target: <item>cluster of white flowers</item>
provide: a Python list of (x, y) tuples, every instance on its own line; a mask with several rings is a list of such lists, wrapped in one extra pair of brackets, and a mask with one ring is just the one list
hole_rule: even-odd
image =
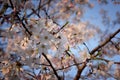
[[(49, 52), (49, 50), (53, 50), (55, 54), (56, 53), (60, 55), (62, 54), (60, 53), (64, 53), (65, 48), (64, 47), (66, 46), (64, 46), (67, 40), (65, 40), (65, 36), (63, 40), (62, 35), (61, 33), (61, 35), (57, 34), (56, 35), (52, 34), (53, 30), (56, 30), (57, 31), (59, 27), (56, 26), (58, 25), (52, 24), (54, 23), (50, 20), (48, 20), (48, 24), (44, 24), (46, 23), (44, 19), (41, 19), (37, 20), (30, 20), (30, 25), (33, 25), (29, 27), (26, 28), (28, 28), (31, 33), (32, 31), (32, 36), (28, 37), (27, 34), (24, 33), (26, 32), (21, 29), (20, 28), (19, 30), (20, 26), (15, 26), (16, 24), (13, 25), (9, 31), (8, 34), (11, 33), (13, 37), (9, 38), (8, 41), (7, 49), (6, 50), (9, 55), (14, 53), (20, 56), (21, 58), (21, 60), (24, 64), (29, 65), (29, 63), (33, 63), (33, 60), (29, 60), (31, 59), (35, 59), (40, 60), (40, 57), (42, 53), (46, 54), (46, 56)], [(58, 36), (60, 37), (62, 38), (58, 38)], [(57, 49), (53, 49), (53, 47), (55, 48)], [(62, 50), (63, 48), (64, 50)], [(53, 27), (50, 27), (51, 26)]]
[(75, 46), (77, 44), (83, 43), (83, 41), (85, 41), (91, 38), (91, 36), (92, 38), (95, 32), (95, 30), (94, 29), (90, 30), (92, 29), (87, 29), (88, 23), (86, 22), (87, 23), (80, 22), (82, 23), (73, 24), (69, 26), (64, 29), (64, 33), (66, 36), (68, 40), (70, 45), (73, 46)]
[[(43, 53), (50, 56), (54, 56), (55, 57), (49, 58), (53, 61), (53, 65), (57, 67), (57, 65), (55, 61), (56, 60), (58, 59), (58, 62), (60, 66), (61, 60), (59, 60), (60, 59), (66, 54), (65, 51), (69, 48), (67, 47), (71, 47), (76, 46), (74, 45), (80, 43), (84, 40), (86, 24), (85, 23), (81, 23), (77, 25), (66, 26), (62, 31), (58, 31), (60, 30), (60, 27), (53, 23), (52, 20), (39, 19), (40, 20), (31, 19), (26, 27), (32, 34), (33, 35), (29, 36), (26, 33), (24, 28), (22, 28), (20, 24), (13, 24), (13, 25), (9, 31), (8, 32), (7, 31), (8, 35), (4, 35), (8, 37), (11, 35), (8, 33), (12, 33), (11, 36), (13, 37), (8, 38), (8, 44), (6, 50), (6, 52), (9, 56), (8, 60), (10, 58), (10, 54), (16, 54), (20, 56), (20, 57), (19, 61), (28, 66), (32, 68), (39, 67), (38, 64), (43, 63), (46, 61), (41, 55)], [(85, 61), (88, 56), (88, 55), (84, 53), (79, 57), (83, 57), (81, 59), (81, 61)], [(67, 62), (73, 59), (65, 57), (63, 61), (64, 64), (68, 65)], [(90, 31), (88, 30), (87, 30), (88, 32)], [(42, 57), (42, 62), (41, 60)], [(37, 62), (37, 66), (36, 64)]]

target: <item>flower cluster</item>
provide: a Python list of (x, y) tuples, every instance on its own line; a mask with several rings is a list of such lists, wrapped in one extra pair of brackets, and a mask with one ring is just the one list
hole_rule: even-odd
[[(85, 23), (80, 23), (76, 25), (73, 24), (68, 26), (65, 26), (63, 30), (60, 29), (60, 27), (53, 23), (52, 20), (40, 19), (39, 20), (31, 19), (28, 23), (27, 27), (25, 28), (29, 28), (28, 29), (32, 34), (31, 36), (27, 36), (26, 32), (24, 31), (26, 30), (21, 27), (21, 24), (13, 24), (13, 26), (7, 31), (8, 35), (5, 35), (5, 36), (10, 38), (6, 38), (8, 39), (8, 45), (7, 43), (6, 53), (8, 56), (9, 57), (4, 60), (6, 60), (9, 62), (10, 62), (8, 59), (12, 58), (12, 62), (14, 62), (14, 64), (17, 64), (18, 62), (25, 65), (25, 66), (29, 66), (31, 68), (39, 68), (42, 66), (38, 64), (47, 64), (46, 60), (45, 59), (42, 55), (43, 53), (51, 60), (53, 65), (56, 69), (69, 66), (72, 60), (73, 60), (70, 56), (66, 57), (64, 56), (67, 56), (66, 51), (67, 49), (75, 46), (75, 45), (80, 43), (87, 39), (88, 39), (88, 36), (86, 36), (86, 32), (85, 31), (93, 33), (91, 31), (87, 30), (86, 26), (88, 25)], [(4, 74), (7, 74), (9, 71), (9, 67), (8, 69), (6, 65), (5, 68), (2, 69)], [(82, 58), (85, 58), (81, 60), (84, 61), (86, 58), (87, 56), (85, 55), (84, 54)], [(12, 57), (11, 58), (11, 54), (15, 56)], [(11, 35), (12, 37), (9, 37)], [(3, 34), (5, 34), (4, 32)], [(12, 34), (9, 34), (10, 33)], [(14, 57), (14, 60), (13, 58)]]

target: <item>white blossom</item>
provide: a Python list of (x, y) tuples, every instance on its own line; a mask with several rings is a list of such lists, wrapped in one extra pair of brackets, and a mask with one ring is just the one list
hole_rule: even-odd
[(50, 49), (50, 46), (46, 44), (39, 44), (38, 47), (38, 51), (41, 55), (43, 53), (47, 54), (48, 53), (48, 49)]
[(90, 54), (89, 54), (85, 51), (81, 52), (79, 52), (80, 56), (80, 58), (81, 62), (87, 61), (86, 60), (86, 59), (90, 59)]
[(43, 43), (49, 43), (49, 41), (54, 40), (54, 36), (47, 31), (45, 29), (40, 35), (40, 42)]

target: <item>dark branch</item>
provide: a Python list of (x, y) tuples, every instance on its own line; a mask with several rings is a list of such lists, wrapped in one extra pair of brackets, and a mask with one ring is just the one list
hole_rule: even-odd
[(120, 31), (120, 29), (117, 30), (117, 31), (112, 34), (112, 35), (99, 45), (90, 52), (91, 55), (95, 53), (97, 51), (104, 46), (109, 42), (112, 41), (110, 40), (116, 36), (114, 35), (117, 35)]
[(90, 51), (88, 47), (84, 41), (83, 46), (84, 44), (87, 49), (90, 54)]
[(85, 62), (80, 62), (82, 63), (77, 63), (76, 65), (76, 63), (63, 68), (56, 69), (58, 70), (56, 71), (60, 70), (63, 70), (69, 68), (73, 66), (79, 65)]
[(67, 22), (55, 33), (54, 34), (60, 33), (59, 32), (70, 22)]
[(61, 26), (51, 18), (46, 9), (43, 9), (43, 11), (44, 11), (46, 16), (48, 19), (52, 19), (53, 21), (53, 23), (58, 24), (56, 25)]
[[(96, 58), (93, 60), (101, 60), (107, 62), (107, 63), (111, 61), (106, 59), (100, 58)], [(115, 64), (120, 64), (120, 62), (116, 62), (112, 61), (114, 65)]]
[[(39, 10), (45, 6), (45, 5), (49, 4), (52, 0), (48, 0), (47, 2), (42, 5), (39, 6), (35, 11)], [(31, 12), (28, 16), (27, 14), (27, 18), (31, 16), (31, 15), (35, 13), (33, 12)]]
[(14, 9), (14, 8), (13, 4), (11, 0), (9, 0), (10, 4), (11, 4), (11, 8)]
[(74, 79), (75, 80), (79, 80), (79, 79), (81, 76), (82, 71), (83, 71), (86, 66), (86, 62), (84, 62), (81, 66), (77, 66), (79, 67), (76, 75)]
[(42, 54), (48, 62), (50, 65), (52, 69), (58, 80), (62, 80), (61, 79), (58, 75), (56, 71), (51, 62), (43, 52)]
[[(23, 22), (18, 15), (20, 13), (17, 13), (16, 16), (20, 22), (21, 24), (22, 22), (23, 27), (30, 36), (33, 34), (27, 29), (27, 28)], [(11, 0), (9, 0), (9, 1), (11, 5), (12, 9), (14, 9), (14, 8), (13, 4)]]

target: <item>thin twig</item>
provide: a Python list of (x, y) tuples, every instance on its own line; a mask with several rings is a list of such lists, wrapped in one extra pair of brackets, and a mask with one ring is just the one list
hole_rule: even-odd
[(48, 62), (50, 65), (52, 69), (58, 80), (62, 80), (61, 79), (58, 75), (56, 71), (51, 62), (43, 52), (42, 54)]
[(76, 65), (76, 63), (63, 68), (56, 69), (56, 71), (63, 70), (69, 68), (73, 66), (79, 65), (85, 62), (80, 62), (82, 63), (77, 63)]
[(37, 65), (47, 66), (51, 66), (47, 64), (44, 64), (34, 63)]
[(83, 44), (87, 49), (90, 54), (90, 51), (88, 47), (84, 41)]
[[(102, 60), (108, 63), (109, 62), (111, 61), (109, 60), (101, 58), (94, 58), (94, 60)], [(112, 61), (114, 64), (120, 64), (120, 62), (116, 62)]]
[[(48, 1), (39, 7), (34, 11), (36, 11), (42, 8), (47, 4), (48, 4), (53, 0), (48, 0)], [(34, 12), (32, 12), (28, 15), (27, 16), (26, 18), (30, 17)]]
[[(20, 13), (16, 14), (16, 16), (20, 22), (21, 24), (22, 22), (23, 27), (30, 36), (33, 34), (27, 29), (27, 28), (23, 22), (18, 15)], [(11, 0), (9, 0), (9, 1), (11, 5), (12, 9), (14, 9), (14, 8), (13, 4)]]
[(52, 19), (53, 20), (53, 24), (54, 23), (59, 26), (61, 26), (56, 22), (54, 21), (48, 13), (46, 9), (43, 9), (43, 11), (44, 11), (46, 16), (48, 19)]
[(56, 33), (55, 34), (59, 33), (69, 22), (67, 21)]

